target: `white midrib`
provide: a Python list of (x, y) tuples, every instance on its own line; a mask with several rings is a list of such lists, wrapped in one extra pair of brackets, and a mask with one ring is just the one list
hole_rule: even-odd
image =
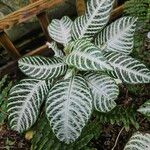
[(64, 125), (66, 135), (65, 133), (66, 136), (67, 134), (66, 139), (69, 137), (68, 132), (67, 125), (68, 127), (68, 121), (69, 115), (68, 117), (69, 114), (70, 100), (71, 95), (72, 91), (72, 87), (74, 79), (74, 78), (73, 76), (70, 80), (67, 93), (67, 98), (66, 96), (67, 99), (65, 103), (65, 107), (64, 114), (65, 118)]
[(38, 68), (42, 69), (42, 68), (46, 69), (50, 69), (50, 66), (52, 68), (56, 67), (60, 67), (65, 64), (63, 63), (52, 64), (46, 65), (41, 65), (41, 66), (34, 64), (29, 64), (21, 62), (19, 64), (24, 66)]
[(33, 95), (37, 90), (45, 81), (40, 81), (34, 86), (33, 87), (31, 91), (27, 96), (27, 99), (26, 99), (24, 104), (22, 105), (22, 109), (18, 112), (19, 116), (17, 123), (17, 131), (20, 131), (21, 121), (22, 118), (28, 103), (29, 103), (30, 100)]
[[(132, 24), (117, 34), (115, 34), (115, 35), (110, 37), (110, 39), (108, 39), (106, 43), (102, 46), (102, 49), (105, 49), (108, 45), (112, 46), (108, 43), (113, 43), (111, 42), (116, 43), (112, 41), (117, 41), (121, 36), (122, 38), (122, 34), (123, 36), (125, 32), (126, 34), (126, 30), (127, 31), (134, 25)], [(114, 37), (115, 37), (115, 38), (114, 39)]]
[(101, 67), (104, 67), (110, 70), (113, 70), (111, 66), (109, 64), (108, 65), (106, 61), (103, 61), (99, 59), (91, 57), (90, 56), (83, 53), (84, 52), (76, 51), (76, 53), (74, 53), (80, 57), (82, 56), (83, 57), (90, 60), (91, 61), (96, 62), (98, 64), (104, 65)]
[(66, 33), (69, 33), (65, 31), (68, 29), (65, 29), (61, 21), (60, 24), (60, 25), (62, 33), (64, 39), (64, 43), (62, 44), (66, 45), (67, 42), (68, 44), (67, 35)]
[(129, 72), (135, 75), (140, 76), (141, 76), (150, 80), (150, 77), (144, 74), (138, 72), (125, 67), (119, 65), (112, 62), (110, 62), (112, 66), (125, 71), (128, 72)]
[(103, 91), (103, 89), (102, 91), (99, 87), (98, 89), (93, 83), (95, 82), (89, 82), (93, 80), (88, 81), (86, 78), (86, 80), (87, 82), (99, 92), (97, 93), (102, 93), (102, 95), (104, 95), (108, 100), (109, 98)]
[(89, 20), (85, 26), (81, 26), (84, 28), (81, 29), (82, 31), (80, 35), (80, 38), (84, 37), (83, 36), (86, 32), (89, 26), (89, 24), (90, 26), (92, 22), (94, 17), (97, 15), (95, 14), (98, 14), (99, 9), (103, 4), (106, 0), (104, 0), (100, 3), (102, 4), (98, 6), (100, 7), (97, 7), (93, 13), (88, 20)]

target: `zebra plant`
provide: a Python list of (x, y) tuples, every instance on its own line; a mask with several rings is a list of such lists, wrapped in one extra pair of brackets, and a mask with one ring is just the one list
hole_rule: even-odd
[(148, 133), (142, 133), (138, 131), (139, 132), (134, 133), (127, 143), (124, 148), (124, 150), (135, 150), (133, 149), (138, 150), (149, 150), (150, 148), (150, 134)]
[[(45, 102), (46, 114), (53, 132), (59, 140), (68, 144), (74, 142), (80, 135), (84, 127), (88, 121), (94, 109), (101, 112), (106, 113), (112, 110), (116, 105), (115, 99), (117, 99), (119, 92), (118, 86), (115, 79), (118, 79), (125, 83), (135, 84), (140, 83), (150, 83), (150, 72), (145, 65), (128, 55), (132, 52), (133, 44), (133, 35), (135, 30), (137, 18), (129, 17), (124, 17), (117, 20), (109, 25), (107, 25), (111, 11), (113, 7), (113, 0), (89, 0), (87, 3), (87, 8), (84, 14), (73, 21), (66, 16), (59, 20), (57, 19), (52, 20), (52, 21), (48, 27), (49, 35), (55, 41), (48, 44), (49, 48), (53, 49), (55, 56), (51, 58), (46, 58), (41, 56), (25, 57), (21, 58), (18, 63), (21, 70), (25, 75), (30, 77), (22, 80), (11, 89), (8, 101), (8, 110), (11, 129), (21, 132), (29, 129), (35, 122), (39, 113), (41, 105)], [(58, 48), (56, 42), (64, 46), (63, 52)]]

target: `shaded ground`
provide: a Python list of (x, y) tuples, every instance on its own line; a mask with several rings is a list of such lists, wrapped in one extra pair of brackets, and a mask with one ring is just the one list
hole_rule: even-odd
[(9, 130), (6, 126), (2, 126), (4, 127), (1, 127), (0, 132), (0, 150), (29, 150), (30, 148), (30, 142), (26, 140), (25, 139), (25, 138), (17, 133), (17, 132)]

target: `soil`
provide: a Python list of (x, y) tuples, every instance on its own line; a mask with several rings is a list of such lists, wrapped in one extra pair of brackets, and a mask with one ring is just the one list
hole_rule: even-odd
[(0, 150), (29, 150), (30, 148), (30, 142), (25, 139), (24, 136), (22, 136), (18, 133), (9, 129), (6, 125), (3, 125), (0, 130)]

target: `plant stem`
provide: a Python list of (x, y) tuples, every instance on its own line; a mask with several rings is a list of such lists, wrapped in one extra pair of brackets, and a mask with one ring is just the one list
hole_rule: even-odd
[(117, 137), (114, 145), (112, 149), (110, 150), (114, 150), (117, 145), (119, 138), (121, 134), (124, 129), (124, 126), (120, 131)]

